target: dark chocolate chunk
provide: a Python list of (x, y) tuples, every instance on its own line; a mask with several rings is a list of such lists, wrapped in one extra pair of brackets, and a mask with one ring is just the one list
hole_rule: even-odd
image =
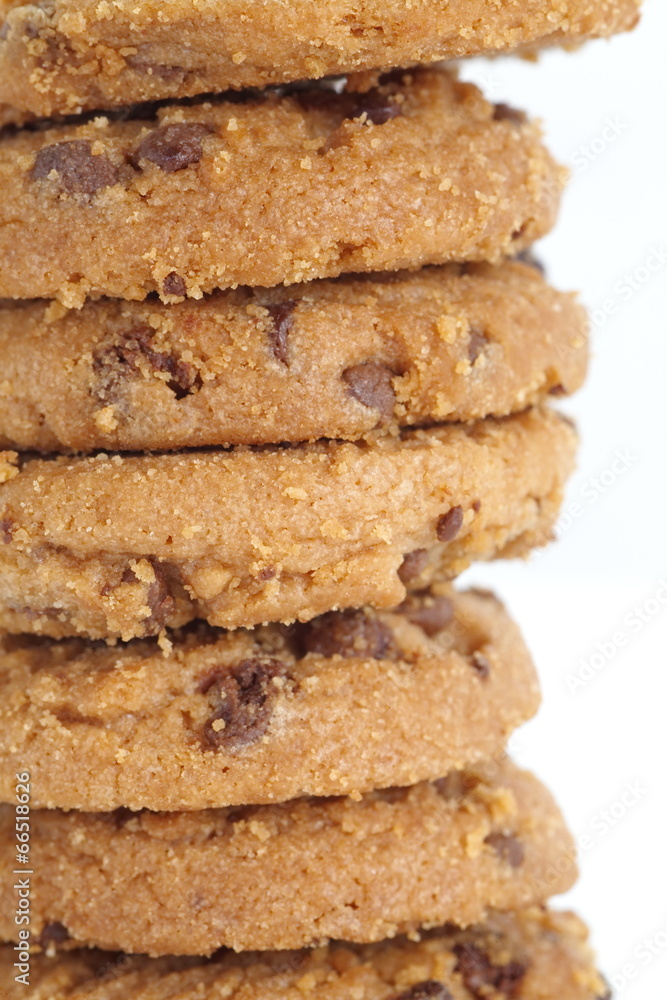
[(142, 621), (143, 627), (146, 635), (154, 635), (160, 632), (173, 613), (175, 606), (175, 601), (171, 594), (166, 572), (160, 563), (155, 560), (150, 560), (155, 574), (155, 580), (149, 585), (146, 598), (146, 602), (150, 610), (150, 616)]
[(408, 620), (419, 627), (430, 637), (434, 636), (447, 627), (454, 619), (454, 606), (451, 600), (444, 595), (438, 596), (429, 595), (424, 597), (418, 596), (410, 597), (400, 606), (400, 610)]
[(155, 63), (147, 58), (139, 52), (135, 55), (126, 56), (125, 61), (127, 65), (138, 73), (156, 77), (162, 80), (171, 81), (181, 79), (185, 76), (186, 71), (183, 67), (175, 65), (167, 65)]
[(392, 384), (395, 374), (385, 365), (374, 362), (366, 362), (346, 369), (341, 376), (347, 384), (351, 395), (363, 405), (379, 411), (383, 418), (389, 419), (393, 416), (395, 401), (395, 395)]
[(393, 650), (393, 636), (391, 630), (378, 619), (360, 610), (349, 610), (340, 612), (331, 612), (321, 616), (304, 626), (301, 636), (302, 653), (314, 653), (327, 657), (337, 655), (348, 658), (363, 657), (378, 659), (388, 658)]
[(489, 677), (491, 670), (491, 665), (488, 659), (478, 649), (471, 654), (470, 660), (472, 666), (481, 678), (485, 679)]
[(507, 120), (518, 125), (524, 124), (528, 120), (527, 116), (523, 111), (516, 109), (505, 103), (497, 103), (494, 108), (493, 119), (497, 121)]
[(45, 924), (37, 939), (37, 943), (42, 949), (46, 949), (50, 943), (57, 945), (67, 941), (70, 937), (69, 931), (61, 922), (50, 922)]
[(454, 971), (461, 975), (464, 985), (476, 1000), (487, 1000), (488, 996), (498, 994), (511, 1000), (517, 997), (523, 979), (527, 970), (523, 964), (513, 961), (503, 965), (496, 965), (492, 963), (487, 953), (477, 945), (470, 943), (462, 943), (454, 946), (454, 952), (457, 958), (457, 963)]
[[(162, 629), (174, 611), (175, 603), (170, 590), (166, 569), (155, 559), (151, 558), (150, 561), (155, 577), (154, 581), (149, 584), (146, 594), (146, 603), (150, 610), (149, 616), (142, 620), (143, 627), (145, 636), (157, 635)], [(127, 567), (121, 578), (121, 583), (136, 583), (140, 581), (132, 567)]]
[(297, 304), (294, 300), (288, 300), (283, 302), (270, 305), (266, 307), (270, 315), (271, 323), (268, 333), (271, 349), (276, 359), (285, 366), (289, 366), (288, 338), (293, 322), (293, 314)]
[(170, 377), (166, 384), (179, 401), (202, 386), (201, 376), (195, 366), (172, 354), (155, 350), (152, 345), (154, 331), (148, 327), (140, 327), (121, 336), (118, 342), (110, 346), (104, 346), (93, 358), (93, 369), (101, 383), (97, 395), (104, 402), (113, 401), (115, 395), (130, 373), (140, 372), (142, 360), (155, 372), (166, 372)]
[(479, 783), (478, 777), (470, 772), (462, 771), (453, 771), (444, 777), (437, 780), (433, 783), (441, 796), (446, 800), (460, 800), (469, 794), (476, 788)]
[(452, 540), (458, 535), (463, 523), (463, 510), (461, 506), (454, 506), (448, 512), (441, 516), (437, 523), (436, 532), (438, 540), (442, 542), (447, 542)]
[(4, 544), (11, 544), (15, 525), (14, 519), (7, 514), (0, 519), (0, 537)]
[(93, 155), (90, 142), (77, 140), (54, 144), (43, 148), (37, 154), (30, 175), (32, 180), (41, 180), (49, 178), (52, 172), (56, 173), (59, 186), (69, 194), (82, 194), (91, 195), (118, 182), (119, 176), (117, 167), (104, 155)]
[(206, 747), (237, 752), (259, 741), (268, 730), (279, 688), (274, 682), (275, 677), (289, 678), (285, 664), (275, 659), (250, 658), (227, 670), (216, 672), (204, 682), (202, 690), (206, 693), (211, 692), (215, 703), (219, 703), (212, 716), (208, 719), (203, 732), (203, 742)]
[(371, 90), (366, 93), (357, 95), (355, 103), (348, 117), (355, 119), (365, 116), (365, 120), (377, 125), (382, 125), (401, 115), (401, 108), (399, 104), (377, 90)]
[(163, 294), (182, 297), (186, 296), (187, 290), (184, 278), (176, 272), (172, 271), (167, 275), (163, 281)]
[(524, 847), (517, 837), (511, 834), (505, 834), (498, 832), (492, 832), (485, 839), (485, 843), (492, 847), (501, 860), (507, 862), (511, 867), (516, 868), (520, 867), (524, 860), (525, 854)]
[(417, 984), (398, 996), (395, 1000), (453, 1000), (452, 994), (444, 984), (434, 980), (427, 980)]
[(398, 571), (399, 579), (405, 584), (420, 576), (428, 564), (428, 553), (426, 549), (418, 549), (405, 555), (402, 563)]
[(132, 158), (134, 165), (139, 166), (141, 160), (147, 160), (155, 164), (162, 170), (169, 173), (179, 171), (199, 162), (203, 156), (202, 139), (213, 131), (211, 127), (202, 123), (184, 122), (161, 127), (151, 132), (141, 141)]

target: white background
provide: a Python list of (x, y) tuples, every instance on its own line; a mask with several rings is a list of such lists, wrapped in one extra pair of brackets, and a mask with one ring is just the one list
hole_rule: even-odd
[[(462, 76), (480, 84), (491, 99), (523, 108), (542, 119), (551, 149), (573, 172), (557, 231), (542, 242), (539, 254), (557, 287), (579, 290), (594, 315), (592, 368), (586, 389), (563, 407), (577, 419), (583, 439), (578, 472), (567, 493), (577, 517), (562, 519), (559, 542), (527, 563), (474, 567), (463, 579), (497, 588), (521, 624), (541, 673), (545, 701), (539, 717), (516, 735), (514, 756), (545, 779), (555, 792), (576, 835), (582, 839), (580, 883), (564, 900), (589, 920), (601, 964), (621, 1000), (663, 1000), (667, 995), (667, 468), (667, 392), (667, 3), (648, 0), (640, 27), (632, 34), (590, 44), (574, 53), (548, 52), (536, 65), (511, 59), (463, 63)], [(596, 652), (594, 669), (585, 669)]]

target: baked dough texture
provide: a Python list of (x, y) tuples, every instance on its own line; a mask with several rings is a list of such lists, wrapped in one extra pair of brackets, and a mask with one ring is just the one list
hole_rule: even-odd
[(549, 540), (576, 449), (576, 434), (568, 420), (549, 410), (535, 409), (509, 418), (409, 432), (368, 443), (324, 442), (280, 448), (167, 454), (34, 459), (0, 452), (0, 627), (11, 632), (31, 632), (57, 637), (80, 634), (106, 639), (145, 637), (198, 618), (228, 629), (277, 621), (306, 621), (326, 611), (364, 606), (393, 607), (404, 599), (407, 587), (419, 589), (444, 572), (452, 578), (476, 559), (522, 555)]
[(271, 286), (354, 272), (393, 270), (452, 261), (492, 261), (520, 252), (553, 227), (565, 176), (543, 145), (538, 127), (513, 110), (491, 105), (474, 86), (458, 82), (449, 71), (434, 69), (388, 75), (368, 92), (307, 89), (169, 106), (112, 120), (103, 116), (0, 136), (0, 259), (0, 298), (55, 298), (77, 308), (93, 294), (138, 300), (155, 291), (167, 302), (237, 285)]

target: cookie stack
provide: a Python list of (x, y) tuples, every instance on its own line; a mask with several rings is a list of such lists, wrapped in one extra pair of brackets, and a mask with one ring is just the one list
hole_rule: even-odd
[(603, 35), (633, 26), (638, 3), (624, 0), (517, 5), (345, 2), (132, 4), (55, 0), (49, 5), (12, 4), (6, 11), (0, 44), (1, 174), (0, 235), (0, 651), (0, 841), (2, 972), (9, 998), (213, 997), (384, 1000), (596, 1000), (606, 994), (575, 916), (547, 911), (544, 901), (573, 884), (574, 844), (548, 791), (506, 757), (507, 738), (538, 708), (537, 676), (517, 629), (493, 594), (457, 591), (450, 581), (474, 560), (521, 556), (548, 540), (574, 456), (576, 432), (548, 403), (580, 387), (587, 362), (586, 317), (574, 299), (549, 287), (528, 248), (553, 225), (565, 177), (522, 112), (490, 102), (443, 65), (387, 70), (387, 66)]

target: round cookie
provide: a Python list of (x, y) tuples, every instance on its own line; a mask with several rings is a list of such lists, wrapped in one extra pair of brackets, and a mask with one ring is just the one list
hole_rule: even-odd
[(535, 409), (509, 418), (443, 426), (363, 443), (328, 442), (280, 448), (134, 456), (100, 454), (89, 458), (21, 459), (14, 453), (0, 453), (0, 570), (0, 629), (61, 637), (81, 633), (96, 638), (138, 638), (200, 618), (228, 628), (278, 621), (307, 620), (329, 610), (363, 606), (394, 607), (404, 599), (407, 586), (418, 590), (442, 572), (454, 577), (476, 559), (521, 555), (549, 539), (576, 447), (576, 434), (567, 420), (548, 410)]
[(149, 639), (114, 648), (87, 644), (80, 640), (2, 639), (0, 661), (0, 801), (14, 802), (17, 771), (30, 771), (33, 807), (110, 811), (119, 807), (185, 810), (364, 792), (377, 788), (415, 783), (497, 754), (515, 728), (534, 715), (539, 703), (538, 683), (529, 654), (514, 623), (493, 596), (474, 591), (458, 594), (447, 584), (438, 584), (390, 612), (332, 612), (305, 625), (222, 632), (205, 627), (170, 635), (168, 652)]
[(79, 311), (41, 302), (2, 304), (0, 314), (0, 447), (42, 451), (167, 450), (198, 446), (279, 443), (329, 438), (357, 440), (379, 429), (385, 433), (404, 426), (501, 416), (527, 408), (552, 394), (566, 394), (578, 389), (585, 375), (588, 349), (586, 315), (572, 297), (550, 289), (536, 268), (521, 262), (506, 262), (498, 267), (484, 264), (446, 265), (417, 272), (312, 282), (287, 289), (225, 291), (196, 302), (169, 305), (112, 300), (89, 302)]
[(236, 0), (217, 0), (203, 4), (194, 0), (151, 1), (115, 0), (111, 9), (95, 0), (53, 0), (48, 5), (5, 0), (0, 6), (0, 100), (43, 116), (89, 109), (306, 79), (355, 70), (392, 66), (554, 44), (571, 45), (633, 27), (638, 18), (639, 0), (513, 0), (495, 4), (486, 0), (361, 0), (278, 0), (249, 4)]
[(170, 106), (114, 121), (101, 117), (0, 138), (0, 180), (4, 192), (0, 210), (0, 296), (10, 298), (57, 298), (66, 305), (80, 307), (88, 294), (141, 300), (151, 291), (168, 301), (237, 285), (270, 286), (353, 272), (393, 270), (455, 260), (497, 260), (521, 251), (553, 226), (565, 175), (542, 145), (539, 129), (518, 112), (489, 104), (475, 87), (457, 82), (449, 71), (436, 69), (392, 74), (366, 93), (305, 89)]
[(308, 951), (236, 955), (224, 952), (207, 962), (185, 958), (148, 959), (144, 957), (79, 951), (50, 957), (44, 954), (31, 956), (30, 988), (13, 982), (15, 953), (8, 947), (0, 948), (0, 972), (6, 972), (7, 1000), (165, 1000), (173, 996), (181, 1000), (233, 996), (237, 1000), (417, 1000), (469, 1000), (482, 997), (528, 1000), (611, 1000), (605, 981), (596, 971), (585, 925), (572, 913), (559, 913), (535, 907), (513, 914), (492, 914), (484, 924), (461, 930), (450, 926), (423, 934), (418, 942), (401, 939), (361, 947), (342, 943)]
[[(39, 810), (31, 811), (31, 932), (37, 940), (48, 925), (59, 924), (68, 932), (67, 945), (80, 944), (152, 954), (210, 954), (223, 945), (238, 951), (295, 948), (336, 939), (366, 943), (448, 922), (464, 927), (484, 919), (489, 909), (511, 910), (538, 903), (570, 887), (576, 877), (575, 846), (549, 793), (537, 780), (506, 759), (451, 773), (437, 782), (373, 792), (359, 798), (302, 799), (282, 804), (188, 813), (86, 813)], [(13, 868), (14, 807), (3, 805), (0, 809), (0, 859), (3, 869)], [(8, 891), (0, 901), (0, 939), (15, 940), (14, 897)]]

